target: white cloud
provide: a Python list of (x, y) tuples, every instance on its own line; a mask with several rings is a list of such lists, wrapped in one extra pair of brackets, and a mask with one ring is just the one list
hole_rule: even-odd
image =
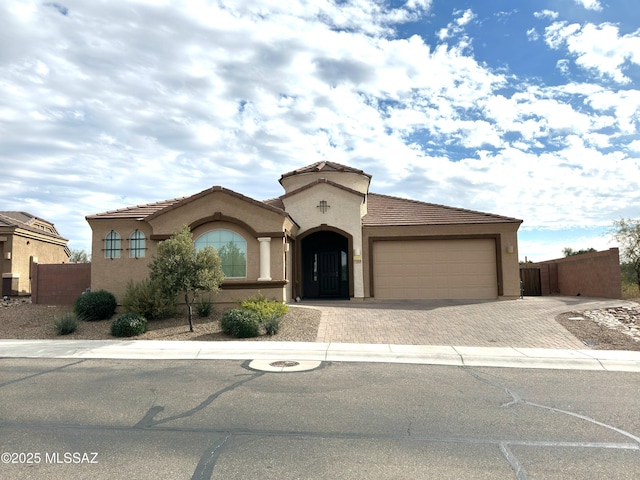
[[(373, 175), (373, 191), (524, 218), (527, 226), (559, 228), (579, 224), (606, 225), (621, 212), (640, 214), (639, 181), (640, 90), (631, 82), (616, 90), (600, 80), (629, 75), (637, 35), (622, 35), (606, 23), (599, 26), (555, 23), (544, 32), (545, 43), (528, 42), (529, 48), (567, 49), (561, 55), (600, 75), (588, 81), (546, 86), (543, 80), (517, 77), (508, 67), (497, 71), (474, 57), (465, 29), (479, 20), (472, 10), (460, 10), (443, 20), (446, 43), (431, 45), (418, 34), (399, 34), (401, 22), (430, 19), (430, 1), (413, 0), (395, 8), (383, 2), (363, 0), (304, 2), (278, 0), (126, 2), (127, 15), (123, 17), (123, 2), (66, 2), (67, 15), (40, 3), (16, 1), (0, 3), (0, 33), (12, 41), (0, 43), (0, 161), (3, 167), (2, 209), (26, 209), (55, 222), (62, 234), (86, 245), (91, 235), (83, 216), (111, 209), (191, 194), (219, 184), (259, 199), (281, 194), (277, 180), (282, 173), (316, 161), (331, 160), (361, 168)], [(543, 11), (540, 18), (555, 18), (555, 12)], [(518, 52), (518, 62), (532, 52)], [(570, 68), (562, 60), (557, 68)]]
[(622, 90), (616, 91), (604, 90), (593, 92), (587, 99), (586, 97), (585, 102), (598, 111), (605, 115), (610, 112), (610, 117), (613, 125), (615, 125), (620, 134), (625, 135), (633, 134), (637, 133), (640, 128), (640, 90)]
[(623, 71), (628, 63), (640, 65), (640, 29), (633, 33), (620, 36), (618, 26), (610, 24), (593, 25), (589, 23), (583, 26), (564, 22), (556, 22), (545, 29), (545, 40), (550, 47), (557, 49), (565, 45), (569, 53), (575, 56), (577, 65), (587, 70), (595, 72), (601, 76), (610, 78), (619, 83), (627, 83), (631, 80)]
[(565, 75), (569, 74), (570, 68), (569, 66), (570, 64), (569, 60), (565, 59), (561, 59), (556, 62), (556, 67), (559, 71)]
[(446, 28), (441, 28), (437, 33), (438, 38), (442, 41), (454, 37), (463, 36), (463, 40), (468, 40), (464, 36), (464, 27), (477, 18), (477, 16), (470, 8), (465, 10), (455, 10), (454, 13), (457, 17), (456, 19), (448, 24)]
[(545, 42), (552, 48), (559, 49), (566, 40), (580, 30), (580, 24), (567, 24), (567, 22), (555, 22), (545, 29)]
[(476, 18), (476, 16), (471, 9), (466, 9), (466, 10), (456, 13), (463, 13), (460, 17), (455, 20), (455, 23), (460, 26), (464, 26), (471, 22), (472, 20)]
[(574, 0), (576, 4), (580, 5), (586, 9), (591, 10), (597, 11), (601, 11), (602, 7), (599, 0)]
[(527, 30), (526, 34), (528, 39), (531, 41), (537, 41), (540, 37), (539, 33), (537, 32), (535, 28), (530, 28), (532, 29)]
[(557, 11), (554, 11), (546, 9), (545, 10), (534, 12), (534, 17), (540, 19), (547, 18), (552, 19), (554, 20), (558, 18), (559, 14)]

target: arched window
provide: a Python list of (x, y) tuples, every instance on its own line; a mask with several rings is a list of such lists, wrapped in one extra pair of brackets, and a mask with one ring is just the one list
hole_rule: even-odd
[(121, 236), (116, 231), (112, 230), (106, 235), (105, 241), (105, 258), (109, 258), (112, 259), (116, 258), (120, 258), (121, 246)]
[(246, 264), (247, 244), (243, 237), (236, 233), (228, 230), (214, 230), (205, 233), (195, 240), (195, 247), (197, 252), (207, 246), (210, 246), (216, 249), (220, 257), (223, 271), (226, 277), (233, 278), (239, 278), (246, 277)]
[(143, 232), (136, 229), (131, 235), (129, 241), (129, 256), (132, 258), (140, 258), (145, 257), (145, 249), (146, 238)]

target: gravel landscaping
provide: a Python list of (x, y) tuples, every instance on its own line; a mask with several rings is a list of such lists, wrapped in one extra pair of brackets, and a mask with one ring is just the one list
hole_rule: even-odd
[[(290, 306), (289, 313), (281, 318), (279, 333), (272, 336), (263, 336), (245, 339), (238, 339), (221, 332), (219, 314), (213, 314), (207, 318), (194, 317), (194, 332), (190, 332), (186, 315), (177, 316), (173, 318), (149, 321), (147, 332), (134, 338), (138, 340), (172, 340), (227, 341), (231, 340), (315, 342), (321, 315), (319, 310), (307, 307)], [(66, 306), (32, 305), (28, 299), (13, 299), (8, 302), (0, 302), (0, 339), (57, 339), (116, 340), (110, 333), (111, 321), (81, 322), (77, 331), (68, 335), (60, 336), (55, 331), (54, 322), (66, 313), (71, 312), (73, 308)]]
[[(279, 332), (272, 336), (263, 336), (245, 339), (238, 339), (222, 332), (220, 326), (220, 312), (213, 313), (209, 318), (200, 318), (194, 315), (194, 332), (190, 332), (186, 316), (182, 315), (167, 319), (150, 321), (147, 332), (135, 338), (142, 340), (182, 340), (227, 341), (234, 340), (316, 342), (321, 313), (317, 308), (292, 305), (289, 309), (289, 313), (282, 317)], [(29, 298), (14, 299), (0, 302), (0, 339), (82, 339), (95, 340), (116, 339), (110, 333), (111, 321), (81, 322), (77, 331), (65, 336), (58, 335), (54, 327), (54, 321), (72, 310), (70, 306), (31, 305)], [(638, 307), (595, 310), (582, 312), (568, 312), (557, 316), (556, 320), (577, 338), (583, 342), (588, 349), (611, 350), (631, 350), (640, 351), (640, 304)]]
[(580, 312), (570, 312), (558, 316), (556, 320), (590, 349), (607, 350), (629, 350), (640, 351), (640, 305), (635, 307), (620, 307)]

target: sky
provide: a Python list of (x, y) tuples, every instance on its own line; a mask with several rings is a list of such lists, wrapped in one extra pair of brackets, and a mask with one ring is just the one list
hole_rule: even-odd
[(261, 201), (285, 193), (278, 182), (281, 174), (320, 161), (333, 161), (361, 169), (373, 176), (370, 191), (523, 219), (519, 232), (519, 258), (539, 261), (563, 257), (562, 248), (605, 250), (616, 246), (607, 233), (615, 219), (640, 218), (640, 11), (635, 0), (128, 0), (2, 0), (0, 12), (0, 210), (23, 210), (52, 222), (71, 248), (90, 251), (91, 230), (84, 217), (99, 212), (190, 195), (218, 184)]

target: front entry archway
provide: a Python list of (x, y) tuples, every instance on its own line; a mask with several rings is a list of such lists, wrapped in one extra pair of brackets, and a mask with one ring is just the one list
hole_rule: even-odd
[(301, 256), (302, 268), (302, 292), (304, 298), (322, 298), (333, 299), (350, 297), (350, 276), (349, 239), (339, 233), (332, 231), (323, 230), (311, 234), (302, 240)]

